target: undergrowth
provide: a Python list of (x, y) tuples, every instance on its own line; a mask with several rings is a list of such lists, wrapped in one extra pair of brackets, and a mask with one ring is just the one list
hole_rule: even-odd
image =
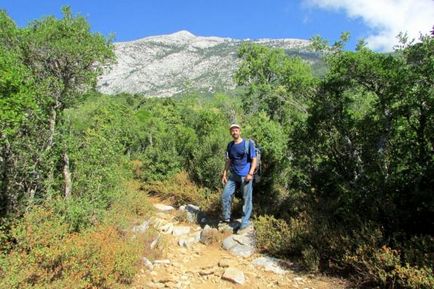
[(131, 225), (140, 222), (149, 217), (152, 211), (145, 194), (136, 190), (138, 185), (130, 184), (121, 195), (116, 198), (112, 205), (99, 219), (95, 219), (93, 226), (89, 226), (79, 231), (71, 230), (71, 226), (62, 215), (58, 214), (57, 201), (51, 201), (34, 207), (25, 214), (22, 219), (9, 226), (7, 234), (3, 231), (3, 236), (9, 236), (2, 240), (2, 253), (0, 257), (0, 288), (127, 288), (132, 282), (140, 266), (140, 258), (145, 255), (152, 259), (156, 257), (161, 253), (152, 250), (143, 244), (149, 244), (155, 237), (155, 232), (149, 230), (142, 234), (132, 233), (130, 229)]

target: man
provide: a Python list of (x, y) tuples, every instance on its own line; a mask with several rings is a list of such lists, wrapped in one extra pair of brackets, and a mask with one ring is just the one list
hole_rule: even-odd
[(252, 211), (252, 203), (253, 177), (256, 166), (256, 153), (254, 144), (251, 140), (247, 146), (245, 141), (249, 141), (241, 138), (241, 127), (237, 124), (232, 124), (229, 129), (231, 135), (234, 140), (227, 145), (227, 157), (225, 167), (222, 176), (222, 182), (225, 186), (222, 196), (222, 215), (224, 223), (229, 224), (231, 215), (232, 199), (234, 193), (237, 187), (239, 187), (242, 193), (244, 202), (243, 207), (243, 216), (237, 233), (240, 233), (247, 230), (250, 224), (249, 221)]

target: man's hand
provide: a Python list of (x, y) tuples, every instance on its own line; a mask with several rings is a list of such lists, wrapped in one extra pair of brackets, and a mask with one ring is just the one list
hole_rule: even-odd
[(227, 181), (227, 177), (225, 173), (224, 175), (223, 173), (222, 178), (221, 180), (223, 185), (226, 185)]
[(252, 174), (248, 174), (245, 178), (245, 182), (249, 182), (253, 179), (253, 175)]

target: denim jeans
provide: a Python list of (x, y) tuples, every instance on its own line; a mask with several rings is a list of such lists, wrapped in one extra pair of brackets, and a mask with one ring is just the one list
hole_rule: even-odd
[(233, 196), (237, 187), (239, 187), (242, 193), (244, 202), (242, 210), (243, 210), (243, 216), (241, 222), (241, 228), (245, 227), (249, 224), (249, 220), (252, 212), (252, 199), (253, 181), (245, 182), (245, 178), (234, 174), (231, 174), (228, 179), (223, 192), (221, 202), (222, 200), (222, 216), (224, 220), (229, 220), (231, 215), (232, 201)]

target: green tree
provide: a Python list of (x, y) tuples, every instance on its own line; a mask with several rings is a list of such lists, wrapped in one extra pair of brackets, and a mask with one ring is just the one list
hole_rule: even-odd
[[(49, 102), (46, 108), (49, 115), (49, 133), (46, 150), (50, 150), (54, 144), (54, 139), (56, 135), (56, 126), (62, 122), (62, 111), (71, 106), (87, 90), (94, 88), (97, 76), (101, 71), (101, 65), (114, 56), (109, 42), (101, 35), (90, 31), (90, 27), (85, 18), (80, 16), (74, 17), (69, 7), (64, 7), (63, 12), (63, 18), (59, 20), (51, 16), (32, 22), (24, 31), (24, 45), (23, 49), (24, 61), (32, 70), (36, 79), (49, 81)], [(64, 195), (69, 197), (71, 190), (71, 178), (69, 168), (69, 159), (67, 151), (61, 148), (64, 180)], [(58, 142), (62, 142), (61, 136)]]
[(239, 56), (242, 61), (234, 77), (237, 85), (245, 87), (245, 93), (242, 98), (243, 102), (243, 107), (246, 113), (254, 113), (262, 111), (266, 112), (273, 120), (277, 120), (282, 124), (290, 123), (296, 118), (306, 114), (306, 109), (309, 97), (314, 91), (315, 83), (310, 66), (300, 58), (296, 57), (289, 57), (283, 49), (269, 48), (254, 44), (244, 44), (239, 51)]
[[(111, 46), (102, 35), (91, 32), (87, 22), (82, 16), (73, 16), (69, 8), (64, 8), (62, 20), (51, 16), (33, 22), (27, 27), (21, 29), (17, 27), (4, 11), (0, 13), (0, 43), (2, 78), (2, 121), (7, 127), (2, 132), (2, 151), (4, 162), (2, 162), (2, 196), (17, 200), (25, 197), (32, 200), (35, 195), (42, 196), (50, 188), (63, 187), (65, 197), (71, 193), (71, 180), (68, 152), (66, 148), (64, 131), (60, 129), (63, 124), (63, 111), (81, 99), (85, 92), (93, 89), (103, 64), (114, 57)], [(6, 210), (17, 209), (16, 204)], [(63, 181), (56, 185), (60, 176)], [(6, 165), (13, 162), (14, 166)]]

